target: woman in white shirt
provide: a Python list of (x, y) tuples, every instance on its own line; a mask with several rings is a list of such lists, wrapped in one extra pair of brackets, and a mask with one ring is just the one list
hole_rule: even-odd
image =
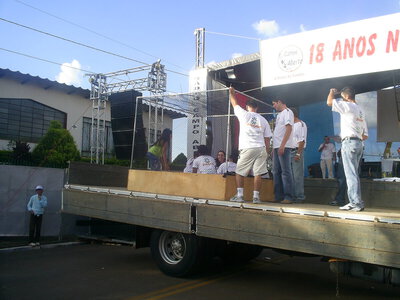
[(193, 162), (193, 173), (208, 174), (216, 174), (216, 164), (215, 159), (211, 156), (209, 155), (209, 151), (207, 147), (204, 145), (200, 145), (198, 148), (199, 157), (196, 158)]
[(233, 160), (232, 156), (229, 156), (229, 157), (228, 161), (223, 163), (219, 166), (217, 170), (217, 174), (234, 173), (235, 173), (236, 169), (236, 164)]

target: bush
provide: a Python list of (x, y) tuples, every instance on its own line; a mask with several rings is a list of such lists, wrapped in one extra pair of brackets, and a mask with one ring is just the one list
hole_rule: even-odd
[(20, 161), (31, 161), (31, 158), (30, 147), (28, 143), (19, 141), (14, 141), (9, 142), (15, 145), (12, 148), (12, 159)]
[(80, 160), (79, 152), (71, 135), (68, 130), (64, 129), (59, 121), (51, 121), (50, 126), (46, 134), (42, 138), (37, 146), (33, 152), (33, 157), (35, 161), (44, 167), (52, 167), (56, 165), (66, 168), (68, 161)]
[(12, 155), (12, 151), (6, 150), (0, 150), (0, 162), (7, 162), (11, 159)]

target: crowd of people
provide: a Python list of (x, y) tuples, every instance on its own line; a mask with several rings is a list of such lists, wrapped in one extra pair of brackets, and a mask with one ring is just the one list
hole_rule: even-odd
[[(296, 109), (288, 107), (283, 99), (272, 100), (273, 107), (277, 113), (273, 132), (267, 120), (258, 113), (258, 106), (255, 100), (247, 101), (245, 110), (240, 106), (236, 98), (234, 88), (229, 89), (229, 99), (240, 125), (238, 153), (237, 157), (230, 155), (227, 160), (225, 151), (219, 150), (216, 159), (210, 155), (210, 150), (204, 145), (199, 146), (193, 158), (188, 159), (184, 172), (206, 174), (222, 174), (231, 173), (236, 175), (237, 193), (229, 200), (235, 202), (244, 202), (243, 193), (244, 177), (251, 175), (254, 177), (253, 203), (261, 203), (260, 193), (263, 175), (268, 173), (266, 162), (272, 144), (274, 195), (274, 202), (279, 202), (284, 204), (301, 203), (305, 201), (304, 186), (304, 154), (307, 144), (307, 124), (300, 118)], [(330, 205), (339, 205), (341, 210), (363, 211), (364, 203), (361, 198), (361, 191), (358, 170), (363, 150), (363, 142), (368, 136), (368, 131), (365, 119), (365, 114), (355, 101), (355, 92), (350, 86), (339, 91), (331, 88), (327, 97), (327, 105), (340, 114), (340, 131), (341, 145), (337, 174), (339, 185), (338, 193)], [(152, 170), (169, 170), (166, 160), (166, 154), (171, 138), (171, 130), (165, 129), (160, 138), (149, 150), (147, 154)], [(336, 149), (329, 136), (325, 136), (324, 141), (317, 150), (321, 153), (320, 165), (323, 179), (330, 179), (334, 178), (333, 166), (336, 161)], [(346, 189), (349, 203), (345, 204)]]

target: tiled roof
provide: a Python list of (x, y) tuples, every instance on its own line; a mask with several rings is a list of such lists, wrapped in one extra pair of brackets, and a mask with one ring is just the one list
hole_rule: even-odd
[(37, 76), (33, 76), (29, 74), (25, 74), (17, 71), (13, 71), (8, 69), (0, 69), (0, 78), (9, 78), (17, 81), (23, 84), (30, 83), (41, 87), (46, 90), (49, 89), (55, 89), (63, 92), (67, 94), (76, 94), (89, 99), (90, 97), (90, 90), (61, 83), (47, 79)]

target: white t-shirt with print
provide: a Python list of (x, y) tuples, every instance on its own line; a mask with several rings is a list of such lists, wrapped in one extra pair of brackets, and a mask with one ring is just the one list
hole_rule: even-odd
[(236, 163), (232, 162), (223, 162), (219, 167), (217, 171), (217, 174), (224, 174), (228, 172), (235, 172), (236, 170)]
[(297, 147), (298, 147), (298, 143), (304, 141), (304, 143), (305, 141), (304, 148), (306, 148), (307, 140), (307, 128), (306, 124), (302, 121), (298, 122), (295, 122), (293, 126), (293, 136), (296, 146)]
[(356, 103), (339, 100), (334, 99), (332, 105), (332, 111), (340, 113), (340, 135), (342, 139), (346, 137), (357, 137), (361, 139), (363, 134), (368, 136), (368, 130), (365, 118), (365, 114), (359, 105), (356, 104)]
[(197, 168), (197, 173), (204, 174), (216, 174), (216, 163), (214, 158), (210, 156), (206, 155), (204, 155), (197, 157), (193, 162), (193, 168)]
[(192, 173), (193, 171), (193, 165), (194, 159), (193, 157), (191, 158), (187, 161), (186, 166), (183, 171), (185, 173)]
[[(286, 108), (277, 115), (275, 127), (273, 134), (273, 148), (279, 148), (281, 144), (286, 131), (286, 125), (294, 125), (294, 117), (293, 113), (290, 109)], [(290, 136), (285, 145), (285, 148), (296, 148), (297, 146), (294, 140), (293, 135), (293, 128)]]
[(335, 147), (333, 143), (330, 143), (326, 144), (324, 143), (320, 145), (319, 149), (322, 149), (320, 148), (324, 147), (321, 153), (321, 160), (330, 159), (334, 158), (333, 157), (333, 153), (335, 153), (336, 152)]
[(249, 112), (245, 110), (238, 105), (234, 106), (234, 112), (238, 119), (240, 124), (239, 145), (239, 150), (251, 148), (265, 147), (265, 142), (264, 138), (272, 137), (272, 133), (269, 124), (266, 119), (259, 114), (254, 112)]

